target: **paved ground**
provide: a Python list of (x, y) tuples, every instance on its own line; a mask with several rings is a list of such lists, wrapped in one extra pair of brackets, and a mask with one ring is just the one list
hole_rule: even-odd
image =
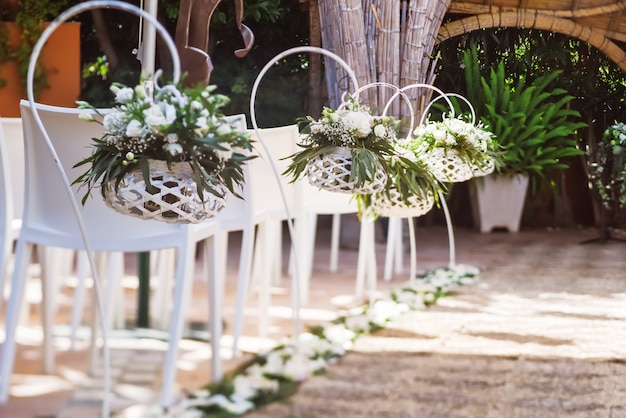
[(495, 418), (550, 417), (611, 418), (626, 417), (626, 243), (579, 244), (583, 237), (577, 231), (527, 232), (514, 236), (493, 235), (471, 237), (472, 247), (463, 242), (461, 257), (476, 253), (476, 260), (483, 259), (485, 269), (477, 283), (461, 288), (426, 311), (414, 314), (373, 335), (359, 340), (354, 349), (325, 374), (306, 381), (296, 395), (287, 402), (274, 404), (252, 414), (249, 418), (282, 417), (439, 417)]
[[(357, 347), (324, 377), (310, 379), (286, 406), (278, 404), (251, 416), (421, 416), (508, 417), (553, 416), (626, 417), (626, 371), (623, 363), (626, 356), (626, 308), (626, 243), (579, 244), (596, 235), (595, 229), (554, 231), (536, 230), (512, 234), (505, 233), (481, 234), (471, 230), (456, 230), (457, 262), (484, 267), (480, 282), (459, 290), (456, 295), (441, 300), (439, 305), (360, 342)], [(65, 338), (58, 338), (57, 372), (53, 377), (38, 374), (38, 336), (35, 317), (29, 326), (21, 327), (19, 356), (9, 404), (0, 407), (0, 417), (20, 418), (47, 417), (97, 417), (99, 379), (87, 375), (88, 357), (84, 342), (78, 350), (69, 352)], [(165, 344), (157, 340), (125, 337), (112, 341), (116, 383), (114, 407), (119, 410), (154, 399)], [(355, 250), (343, 249), (338, 273), (328, 273), (328, 249), (321, 235), (312, 288), (311, 304), (302, 313), (307, 324), (332, 319), (337, 306), (349, 300), (354, 288)], [(246, 337), (243, 342), (244, 350), (255, 351), (294, 331), (288, 310), (287, 281), (274, 285), (270, 335), (259, 339), (255, 319), (258, 313), (253, 299), (246, 311)], [(210, 352), (205, 342), (186, 338), (181, 345), (179, 380), (182, 389), (193, 390), (208, 381)], [(449, 260), (448, 245), (445, 228), (418, 229), (418, 268), (423, 269), (445, 266)], [(206, 315), (204, 287), (199, 281), (190, 320), (199, 322)], [(246, 358), (230, 359), (228, 327), (221, 355), (230, 369)], [(228, 285), (224, 319), (232, 318), (234, 293), (232, 285)], [(379, 282), (379, 287), (397, 286), (407, 278), (404, 272), (389, 283)], [(133, 316), (134, 290), (128, 286), (128, 316)], [(379, 271), (383, 269), (384, 243), (378, 243)], [(341, 390), (342, 396), (327, 396), (324, 390)], [(561, 407), (568, 415), (551, 415)], [(323, 403), (325, 410), (310, 408)], [(355, 413), (349, 406), (359, 406)]]

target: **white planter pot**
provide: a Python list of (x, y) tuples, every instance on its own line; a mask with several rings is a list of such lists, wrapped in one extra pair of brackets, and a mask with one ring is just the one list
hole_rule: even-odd
[(482, 233), (489, 233), (495, 228), (504, 228), (511, 232), (519, 232), (521, 218), (528, 186), (528, 176), (518, 174), (512, 177), (489, 175), (473, 180), (470, 189), (473, 213), (475, 222)]

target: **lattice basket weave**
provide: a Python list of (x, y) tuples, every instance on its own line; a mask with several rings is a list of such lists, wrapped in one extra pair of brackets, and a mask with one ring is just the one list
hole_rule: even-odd
[(375, 213), (381, 216), (388, 217), (408, 218), (421, 216), (429, 212), (434, 205), (435, 199), (432, 193), (425, 193), (421, 196), (414, 195), (408, 198), (409, 205), (402, 199), (397, 189), (393, 188), (389, 190), (389, 196), (385, 193), (377, 193), (372, 196), (372, 207)]
[(445, 150), (442, 148), (436, 148), (426, 154), (424, 160), (437, 180), (443, 182), (457, 183), (466, 181), (475, 176), (471, 166), (461, 159), (456, 150)]
[(226, 206), (226, 188), (221, 185), (213, 186), (223, 197), (216, 196), (208, 191), (204, 193), (204, 201), (200, 199), (190, 164), (185, 162), (172, 164), (172, 169), (168, 170), (167, 161), (149, 160), (150, 182), (153, 187), (153, 194), (146, 189), (146, 182), (140, 169), (128, 173), (120, 183), (117, 191), (115, 191), (114, 184), (110, 184), (104, 200), (107, 205), (121, 214), (137, 217), (147, 220), (151, 219), (169, 223), (198, 223), (215, 216)]
[(349, 148), (343, 147), (337, 147), (318, 157), (311, 159), (307, 165), (307, 173), (310, 184), (319, 188), (340, 193), (367, 194), (375, 193), (384, 189), (388, 177), (382, 170), (378, 170), (374, 175), (372, 181), (356, 187), (354, 181), (350, 181), (350, 174), (352, 163), (351, 152)]
[(473, 177), (479, 177), (484, 176), (490, 174), (494, 171), (495, 167), (495, 163), (493, 159), (487, 156), (485, 160), (481, 165), (474, 165), (472, 168)]

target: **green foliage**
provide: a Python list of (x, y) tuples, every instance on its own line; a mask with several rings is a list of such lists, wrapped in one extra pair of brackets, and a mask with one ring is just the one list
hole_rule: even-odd
[(595, 192), (606, 209), (610, 210), (626, 208), (626, 124), (616, 122), (605, 130), (599, 143), (593, 148), (588, 148), (588, 156), (591, 161), (589, 168), (589, 178)]
[(562, 71), (555, 71), (536, 78), (529, 83), (524, 76), (519, 76), (516, 82), (507, 79), (503, 61), (499, 62), (496, 67), (491, 69), (488, 78), (481, 76), (478, 70), (478, 58), (474, 49), (464, 52), (465, 74), (468, 94), (467, 98), (474, 104), (478, 117), (494, 134), (503, 151), (503, 165), (497, 168), (498, 174), (507, 175), (521, 173), (529, 175), (532, 183), (544, 180), (547, 173), (565, 170), (568, 166), (563, 159), (583, 154), (577, 144), (576, 134), (587, 124), (580, 122), (580, 113), (570, 108), (570, 104), (574, 98), (563, 89), (552, 87), (555, 80), (562, 75)]

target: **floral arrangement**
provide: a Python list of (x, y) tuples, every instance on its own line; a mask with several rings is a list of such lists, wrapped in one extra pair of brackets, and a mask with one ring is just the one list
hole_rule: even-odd
[(180, 418), (227, 417), (242, 415), (260, 406), (286, 397), (296, 392), (299, 383), (313, 375), (322, 373), (348, 351), (359, 337), (383, 328), (389, 323), (412, 311), (425, 309), (456, 287), (473, 283), (480, 273), (478, 268), (466, 265), (457, 265), (453, 267), (428, 270), (420, 278), (410, 281), (406, 286), (388, 293), (376, 300), (349, 310), (332, 322), (320, 325), (297, 337), (285, 341), (268, 351), (260, 354), (248, 365), (222, 381), (194, 392), (164, 413), (159, 405), (144, 414), (146, 418), (176, 417)]
[(595, 152), (588, 151), (588, 155), (594, 160), (590, 165), (589, 175), (590, 181), (594, 189), (599, 196), (603, 205), (607, 209), (612, 209), (613, 205), (620, 208), (626, 207), (626, 124), (617, 121), (603, 132), (602, 140), (596, 146)]
[(289, 157), (292, 161), (283, 174), (292, 176), (293, 181), (297, 180), (304, 172), (309, 161), (328, 152), (336, 147), (346, 147), (351, 149), (352, 163), (350, 170), (350, 181), (354, 181), (356, 188), (372, 180), (378, 169), (389, 173), (388, 158), (394, 153), (392, 144), (397, 138), (396, 131), (399, 123), (395, 118), (388, 116), (374, 116), (368, 106), (359, 103), (355, 97), (351, 97), (338, 109), (324, 108), (320, 119), (316, 120), (310, 116), (299, 121), (300, 129), (305, 135), (302, 141), (298, 145), (304, 149)]
[(243, 182), (243, 165), (251, 158), (252, 142), (247, 132), (238, 130), (219, 110), (230, 101), (226, 96), (211, 93), (217, 88), (213, 86), (182, 89), (179, 85), (167, 84), (162, 87), (156, 86), (153, 95), (148, 94), (142, 82), (133, 88), (115, 82), (111, 87), (117, 105), (104, 114), (86, 102), (77, 102), (79, 108), (87, 110), (79, 115), (82, 119), (103, 124), (106, 133), (100, 138), (94, 138), (93, 151), (89, 157), (77, 163), (74, 167), (89, 166), (87, 171), (76, 179), (73, 183), (87, 186), (87, 192), (83, 200), (83, 204), (94, 188), (100, 186), (102, 195), (111, 187), (118, 188), (125, 175), (133, 170), (140, 169), (149, 184), (148, 159), (167, 161), (168, 168), (175, 163), (186, 162), (191, 166), (200, 199), (204, 200), (204, 191), (223, 197), (215, 186), (223, 185), (236, 195), (236, 186)]
[(445, 154), (453, 150), (462, 161), (477, 171), (494, 163), (499, 164), (498, 145), (493, 134), (486, 129), (481, 123), (475, 124), (466, 121), (461, 117), (453, 117), (445, 114), (441, 121), (429, 121), (418, 126), (413, 132), (414, 138), (410, 143), (409, 149), (418, 154), (426, 154), (436, 149), (443, 149)]

